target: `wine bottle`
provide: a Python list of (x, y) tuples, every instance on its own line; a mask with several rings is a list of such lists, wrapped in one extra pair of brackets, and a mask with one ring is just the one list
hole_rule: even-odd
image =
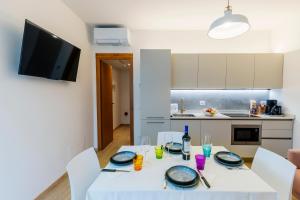
[(185, 125), (184, 130), (184, 134), (182, 138), (182, 155), (184, 160), (190, 160), (190, 150), (191, 142), (191, 138), (188, 133), (188, 125)]

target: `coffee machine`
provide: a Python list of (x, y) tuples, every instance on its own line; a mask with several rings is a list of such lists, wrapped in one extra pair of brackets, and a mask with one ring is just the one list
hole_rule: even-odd
[(266, 114), (269, 115), (280, 115), (282, 114), (282, 110), (280, 105), (279, 107), (277, 104), (277, 100), (267, 100), (266, 103)]

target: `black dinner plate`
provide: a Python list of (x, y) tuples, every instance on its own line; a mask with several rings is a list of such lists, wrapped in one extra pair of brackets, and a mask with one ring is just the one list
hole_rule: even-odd
[(178, 165), (170, 168), (166, 171), (165, 176), (166, 180), (171, 183), (178, 187), (189, 188), (187, 187), (192, 187), (196, 186), (199, 182), (200, 179), (198, 173), (193, 169), (189, 167), (180, 165)]
[(220, 151), (221, 152), (217, 152), (214, 156), (214, 159), (219, 163), (227, 166), (236, 167), (241, 166), (244, 162), (242, 158), (238, 155), (232, 152)]
[(217, 163), (218, 163), (227, 167), (232, 168), (236, 168), (242, 166), (244, 163), (244, 161), (240, 162), (242, 163), (235, 164), (231, 164), (225, 163), (219, 160), (215, 159)]
[(166, 142), (165, 149), (166, 151), (174, 154), (181, 154), (182, 152), (182, 144), (180, 143), (172, 142), (174, 143), (169, 142), (167, 144)]
[(136, 153), (129, 151), (123, 151), (119, 152), (115, 154), (110, 158), (110, 162), (117, 165), (127, 165), (132, 164), (134, 158), (136, 157)]

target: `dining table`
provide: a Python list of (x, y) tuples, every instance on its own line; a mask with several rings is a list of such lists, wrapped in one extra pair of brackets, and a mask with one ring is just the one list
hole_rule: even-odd
[(100, 172), (98, 176), (88, 189), (86, 195), (86, 200), (197, 200), (201, 199), (216, 200), (272, 200), (277, 199), (277, 192), (261, 178), (245, 165), (237, 168), (229, 168), (216, 162), (213, 155), (221, 151), (228, 151), (224, 146), (213, 146), (210, 157), (206, 159), (205, 167), (202, 173), (212, 187), (208, 188), (200, 181), (198, 185), (191, 188), (182, 188), (175, 186), (171, 183), (166, 181), (165, 177), (165, 173), (171, 166), (182, 165), (187, 166), (196, 170), (195, 154), (203, 154), (201, 146), (191, 146), (191, 160), (183, 160), (181, 155), (176, 155), (165, 152), (162, 159), (156, 159), (153, 146), (122, 146), (118, 151), (131, 151), (144, 154), (144, 160), (142, 170), (138, 171), (134, 171), (133, 164), (125, 166), (120, 166), (110, 163), (104, 168), (128, 170), (131, 172)]

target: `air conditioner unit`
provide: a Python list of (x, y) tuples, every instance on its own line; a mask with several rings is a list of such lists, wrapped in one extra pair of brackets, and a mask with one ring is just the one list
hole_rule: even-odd
[(112, 27), (114, 28), (108, 27), (95, 27), (94, 30), (94, 43), (98, 45), (109, 46), (130, 46), (130, 33), (128, 29), (123, 27)]

